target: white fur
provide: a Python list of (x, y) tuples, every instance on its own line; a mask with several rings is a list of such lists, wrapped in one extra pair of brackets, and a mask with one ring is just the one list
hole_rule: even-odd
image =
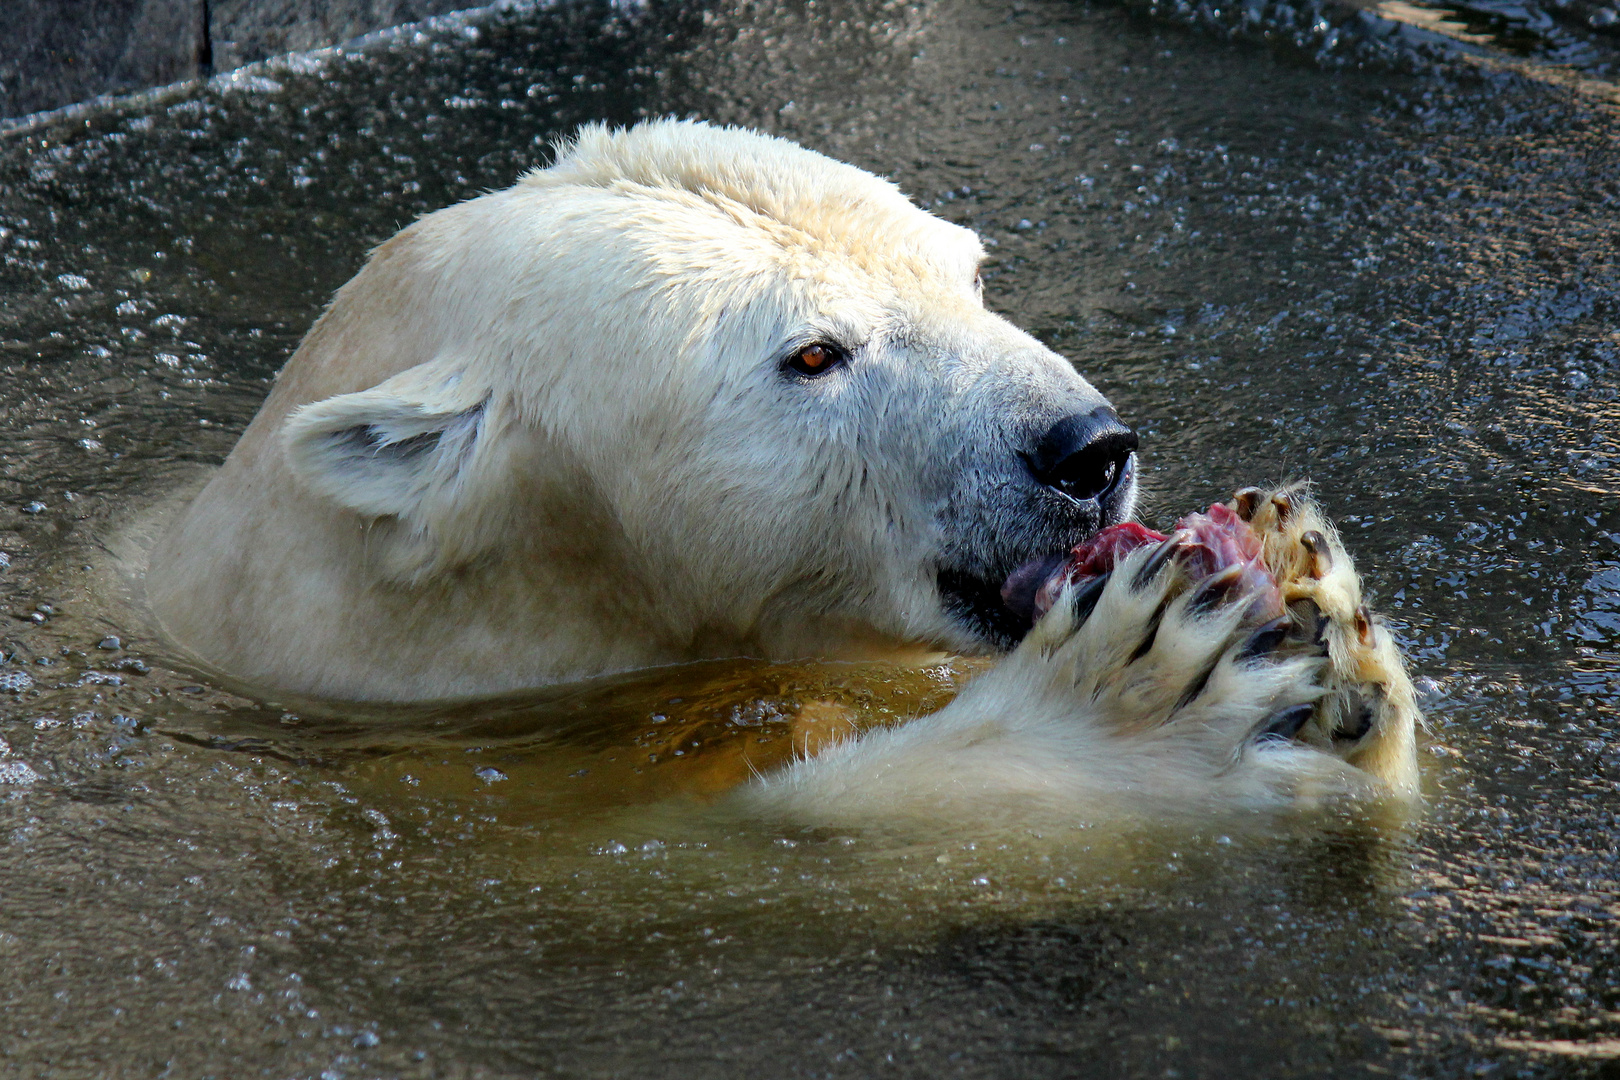
[[(1222, 808), (1275, 806), (1333, 796), (1389, 792), (1377, 779), (1329, 754), (1289, 741), (1255, 738), (1265, 719), (1288, 707), (1318, 700), (1322, 658), (1239, 661), (1241, 604), (1190, 614), (1188, 593), (1166, 600), (1176, 577), (1172, 570), (1138, 590), (1129, 581), (1150, 552), (1133, 554), (1113, 575), (1090, 617), (1076, 620), (1070, 590), (1006, 661), (968, 685), (948, 707), (899, 727), (871, 731), (758, 780), (732, 797), (740, 809), (804, 826), (829, 827), (882, 824), (908, 830), (971, 819), (984, 828), (1131, 817), (1149, 818)], [(1164, 612), (1148, 652), (1134, 658), (1156, 609)], [(1185, 703), (1180, 697), (1212, 667), (1201, 692)]]
[[(418, 699), (498, 692), (625, 669), (720, 656), (918, 658), (932, 650), (983, 651), (987, 641), (954, 614), (938, 584), (941, 566), (985, 566), (984, 579), (1076, 539), (1049, 518), (1078, 511), (1032, 477), (1025, 451), (1057, 421), (1107, 405), (1067, 362), (982, 307), (975, 275), (983, 250), (974, 234), (918, 210), (889, 183), (776, 138), (667, 120), (618, 131), (593, 126), (514, 186), (426, 216), (378, 248), (309, 334), (227, 462), (155, 549), (146, 591), (166, 631), (207, 665), (260, 687), (332, 697)], [(739, 793), (739, 805), (813, 824), (1042, 805), (1062, 813), (1354, 788), (1362, 775), (1328, 752), (1252, 742), (1255, 725), (1276, 708), (1315, 698), (1320, 661), (1252, 664), (1220, 659), (1195, 701), (1183, 702), (1190, 679), (1236, 647), (1233, 610), (1197, 615), (1168, 591), (1171, 574), (1149, 589), (1113, 584), (1083, 625), (1062, 604), (1007, 661), (939, 714), (838, 747)], [(824, 378), (799, 381), (783, 371), (783, 357), (823, 339), (846, 345), (853, 360)], [(1131, 655), (1159, 611), (1162, 632), (1144, 657)]]
[[(658, 122), (614, 133), (594, 126), (515, 186), (426, 216), (380, 247), (303, 343), (235, 452), (154, 553), (148, 592), (166, 631), (205, 662), (258, 685), (330, 696), (415, 699), (501, 691), (643, 666), (725, 655), (859, 657), (984, 648), (943, 609), (933, 576), (943, 544), (940, 510), (997, 490), (988, 456), (1012, 462), (1025, 429), (1104, 402), (1070, 365), (981, 306), (974, 277), (983, 249), (974, 234), (917, 210), (889, 183), (776, 138), (692, 123)], [(858, 364), (807, 386), (783, 380), (779, 361), (796, 346), (827, 337), (858, 346)]]

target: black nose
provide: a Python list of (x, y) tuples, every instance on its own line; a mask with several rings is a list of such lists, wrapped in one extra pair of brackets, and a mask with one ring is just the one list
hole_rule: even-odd
[(1058, 422), (1041, 438), (1027, 458), (1032, 474), (1041, 482), (1079, 501), (1101, 498), (1117, 486), (1126, 473), (1130, 457), (1138, 446), (1138, 436), (1122, 423), (1112, 409), (1104, 407), (1088, 413), (1072, 415)]

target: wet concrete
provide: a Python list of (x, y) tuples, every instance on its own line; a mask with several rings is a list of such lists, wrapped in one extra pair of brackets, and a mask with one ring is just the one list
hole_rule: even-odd
[(276, 55), (333, 45), (375, 30), (481, 4), (462, 0), (13, 0), (0, 21), (0, 117), (16, 117), (94, 98), (204, 77)]
[[(486, 6), (462, 0), (92, 0), (22, 0), (0, 26), (0, 118), (19, 117), (88, 100), (228, 72), (265, 59), (342, 43), (380, 29), (404, 26), (436, 15)], [(1499, 49), (1601, 74), (1613, 72), (1614, 44), (1620, 40), (1620, 0), (1424, 0), (1418, 3), (1385, 0), (1119, 0), (1126, 9), (1158, 21), (1187, 26), (1218, 37), (1255, 42), (1326, 65), (1423, 68), (1452, 59), (1459, 46), (1477, 48), (1483, 56)], [(535, 0), (504, 0), (500, 6), (521, 9), (536, 6)]]

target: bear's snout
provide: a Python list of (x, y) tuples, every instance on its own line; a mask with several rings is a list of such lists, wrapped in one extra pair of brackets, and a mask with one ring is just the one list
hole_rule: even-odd
[(1122, 423), (1112, 408), (1104, 406), (1087, 412), (1071, 415), (1057, 422), (1041, 437), (1026, 458), (1031, 472), (1039, 482), (1078, 502), (1094, 501), (1103, 502), (1118, 489), (1129, 473), (1131, 458), (1138, 446), (1137, 434)]
[[(1047, 417), (1021, 432), (1014, 426), (1011, 441), (962, 471), (961, 482), (944, 523), (948, 542), (936, 579), (946, 612), (982, 646), (1013, 648), (1029, 628), (1029, 621), (1009, 611), (1004, 596), (1010, 574), (1037, 558), (1064, 553), (1100, 530), (1128, 519), (1135, 501), (1138, 436), (1104, 399), (1063, 365), (1068, 378), (1046, 389)], [(985, 483), (985, 474), (999, 467), (998, 483)]]

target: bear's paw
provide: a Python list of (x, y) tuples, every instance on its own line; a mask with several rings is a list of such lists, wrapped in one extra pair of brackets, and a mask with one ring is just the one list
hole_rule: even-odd
[(1010, 601), (1040, 609), (1051, 600), (1017, 650), (940, 711), (895, 728), (867, 731), (758, 780), (738, 795), (754, 808), (808, 824), (985, 821), (1085, 820), (1235, 806), (1296, 805), (1336, 796), (1408, 798), (1416, 793), (1414, 694), (1391, 634), (1365, 607), (1353, 562), (1302, 484), (1272, 490), (1244, 489), (1229, 502), (1181, 520), (1168, 538), (1136, 527), (1087, 541), (1056, 566), (1044, 560), (1048, 581), (1017, 580)]

